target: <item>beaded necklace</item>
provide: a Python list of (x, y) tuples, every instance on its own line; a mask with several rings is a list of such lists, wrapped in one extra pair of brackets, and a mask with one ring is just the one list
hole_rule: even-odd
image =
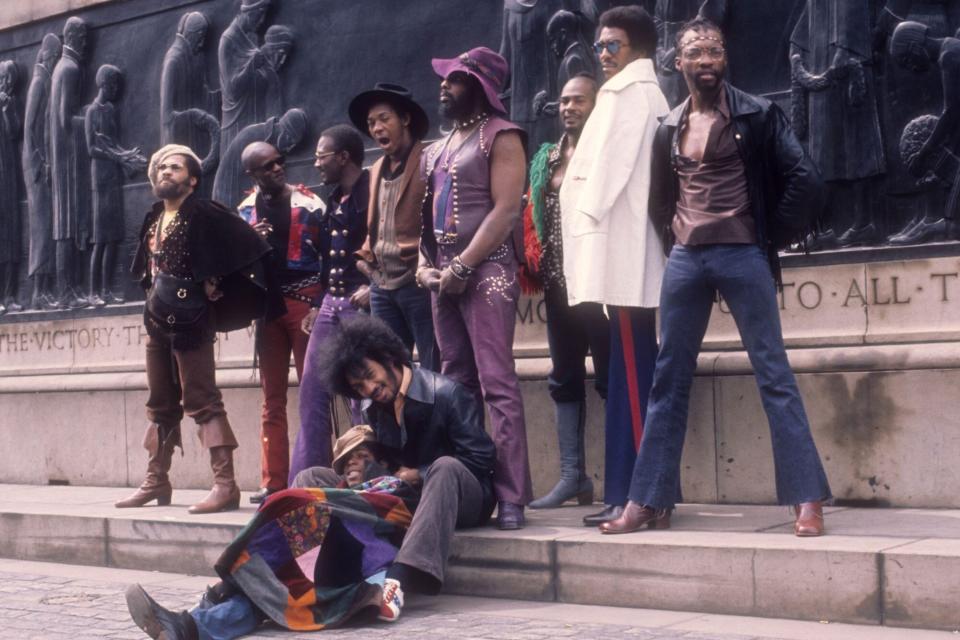
[(455, 122), (454, 127), (455, 130), (461, 130), (466, 129), (488, 117), (486, 113), (482, 112), (464, 122)]

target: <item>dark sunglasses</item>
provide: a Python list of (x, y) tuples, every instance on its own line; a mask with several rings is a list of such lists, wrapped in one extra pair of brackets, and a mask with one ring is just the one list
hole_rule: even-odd
[(286, 160), (284, 156), (279, 156), (260, 166), (258, 170), (267, 171), (272, 171), (279, 167), (285, 166), (285, 162)]
[(609, 41), (598, 41), (593, 44), (593, 49), (598, 56), (602, 54), (605, 49), (612, 55), (616, 55), (622, 47), (627, 46), (618, 40), (613, 40)]

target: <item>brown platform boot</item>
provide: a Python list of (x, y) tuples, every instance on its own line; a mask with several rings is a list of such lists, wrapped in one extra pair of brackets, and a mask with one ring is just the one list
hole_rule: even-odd
[(180, 435), (179, 426), (171, 427), (162, 427), (156, 424), (150, 424), (145, 431), (143, 446), (150, 454), (148, 461), (146, 476), (139, 488), (131, 495), (126, 498), (115, 503), (115, 508), (125, 508), (142, 507), (156, 498), (158, 506), (166, 506), (171, 503), (172, 487), (169, 481), (168, 473), (172, 463), (172, 459), (175, 448), (180, 445)]
[(210, 449), (211, 466), (214, 474), (214, 484), (211, 490), (203, 500), (189, 508), (188, 512), (192, 514), (204, 514), (239, 509), (240, 491), (235, 481), (233, 464), (232, 447), (228, 446), (218, 446)]

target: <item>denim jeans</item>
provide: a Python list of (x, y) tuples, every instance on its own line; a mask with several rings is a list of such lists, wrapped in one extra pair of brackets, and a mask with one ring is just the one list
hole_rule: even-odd
[(390, 291), (371, 284), (370, 301), (371, 315), (384, 321), (402, 341), (409, 351), (416, 344), (419, 361), (423, 368), (438, 372), (440, 368), (439, 350), (436, 345), (433, 323), (430, 292), (417, 286), (414, 282)]
[[(291, 456), (288, 482), (292, 483), (295, 476), (304, 469), (315, 466), (329, 467), (332, 459), (331, 393), (321, 378), (320, 369), (321, 346), (327, 338), (337, 332), (342, 322), (358, 316), (361, 312), (352, 306), (347, 296), (334, 296), (328, 293), (324, 297), (309, 338), (299, 390), (299, 407), (301, 426)], [(352, 424), (360, 424), (359, 402), (351, 401)]]
[(793, 504), (831, 498), (830, 489), (809, 426), (802, 401), (784, 347), (774, 281), (765, 255), (757, 245), (722, 244), (702, 246), (675, 246), (670, 254), (661, 290), (661, 340), (648, 407), (647, 423), (634, 469), (629, 498), (635, 502), (657, 508), (673, 508), (679, 482), (680, 463), (687, 422), (690, 389), (698, 355), (707, 326), (715, 295), (718, 291), (729, 307), (752, 365), (771, 433), (778, 503)]
[(247, 596), (242, 593), (236, 593), (220, 603), (206, 608), (195, 608), (189, 612), (196, 624), (200, 640), (230, 640), (252, 633), (262, 624), (264, 617), (262, 613), (257, 610)]
[[(206, 608), (196, 607), (189, 612), (196, 624), (198, 632), (199, 640), (231, 640), (253, 633), (262, 625), (266, 618), (254, 605), (250, 599), (243, 593), (235, 593), (221, 603), (210, 606)], [(386, 572), (381, 571), (365, 579), (367, 583), (383, 585)]]

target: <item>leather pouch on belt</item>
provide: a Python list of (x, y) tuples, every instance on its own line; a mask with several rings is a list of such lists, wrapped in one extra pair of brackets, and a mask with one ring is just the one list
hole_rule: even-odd
[(189, 330), (197, 326), (205, 317), (209, 308), (203, 285), (192, 280), (182, 279), (161, 273), (154, 278), (153, 285), (147, 295), (146, 306), (147, 312), (155, 323), (173, 334)]

